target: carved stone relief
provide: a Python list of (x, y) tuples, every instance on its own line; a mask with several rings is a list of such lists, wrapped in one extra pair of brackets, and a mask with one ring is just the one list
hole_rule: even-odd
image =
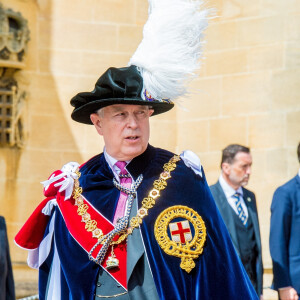
[(27, 24), (27, 20), (23, 18), (21, 14), (10, 9), (4, 9), (0, 3), (0, 59), (8, 60), (13, 61), (22, 61), (26, 50), (26, 46), (29, 40), (29, 30)]
[(29, 30), (27, 24), (27, 20), (24, 19), (21, 14), (10, 9), (5, 9), (0, 2), (0, 88), (0, 147), (8, 147), (22, 147), (25, 142), (24, 120), (26, 92), (22, 91), (18, 88), (18, 83), (14, 77), (15, 72), (24, 68), (24, 56), (26, 52), (26, 47), (29, 40)]

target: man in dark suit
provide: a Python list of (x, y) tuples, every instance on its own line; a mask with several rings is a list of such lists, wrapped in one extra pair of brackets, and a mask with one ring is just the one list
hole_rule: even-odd
[(250, 278), (250, 279), (258, 294), (262, 297), (263, 267), (262, 262), (260, 233), (255, 196), (252, 192), (243, 187), (248, 183), (251, 172), (252, 159), (249, 148), (237, 144), (233, 144), (226, 147), (222, 153), (221, 169), (222, 171), (220, 176), (218, 182), (210, 187), (213, 196), (225, 223), (237, 252)]
[(11, 261), (10, 257), (8, 241), (5, 221), (4, 217), (0, 216), (0, 300), (14, 300), (15, 298), (14, 282), (13, 277)]
[[(273, 288), (278, 291), (279, 299), (286, 300), (296, 300), (299, 298), (300, 290), (300, 169), (298, 174), (288, 182), (281, 186), (275, 191), (272, 202), (271, 209), (270, 245), (270, 249), (273, 265), (273, 272), (274, 276), (273, 281)], [(300, 144), (299, 142), (297, 151), (299, 163), (300, 161)]]

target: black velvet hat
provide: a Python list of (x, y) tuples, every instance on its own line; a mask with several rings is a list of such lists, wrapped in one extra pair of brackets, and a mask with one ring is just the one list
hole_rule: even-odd
[(153, 116), (167, 111), (173, 108), (174, 104), (168, 100), (158, 100), (154, 99), (145, 91), (142, 99), (143, 87), (143, 79), (136, 67), (133, 65), (129, 67), (119, 68), (110, 68), (98, 79), (92, 92), (83, 92), (79, 93), (71, 99), (71, 104), (74, 108), (74, 109), (71, 115), (72, 119), (78, 122), (86, 124), (91, 124), (90, 115), (103, 107), (115, 104), (124, 104), (147, 105), (151, 106), (154, 110)]

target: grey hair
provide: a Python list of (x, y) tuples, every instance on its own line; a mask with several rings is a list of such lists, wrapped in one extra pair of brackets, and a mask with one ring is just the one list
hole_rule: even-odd
[(104, 116), (104, 112), (103, 108), (101, 108), (96, 111), (96, 112), (99, 117), (103, 117)]

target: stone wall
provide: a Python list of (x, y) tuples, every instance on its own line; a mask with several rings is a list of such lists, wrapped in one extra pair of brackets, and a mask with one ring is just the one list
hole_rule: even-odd
[[(177, 152), (190, 148), (199, 155), (204, 166), (209, 184), (214, 183), (218, 179), (221, 149), (230, 143), (241, 143), (251, 147), (253, 155), (253, 171), (249, 186), (256, 194), (257, 198), (263, 244), (263, 255), (265, 267), (270, 270), (271, 264), (268, 246), (270, 207), (272, 195), (276, 187), (295, 175), (299, 167), (296, 157), (296, 146), (300, 139), (300, 51), (300, 2), (295, 0), (256, 0), (250, 1), (213, 0), (208, 4), (216, 8), (216, 17), (212, 19), (206, 34), (205, 59), (199, 78), (192, 83), (195, 93), (182, 104), (188, 111), (178, 108), (162, 116), (153, 117), (151, 127), (152, 133), (151, 144)], [(42, 198), (42, 187), (39, 182), (46, 179), (52, 171), (69, 161), (83, 162), (103, 149), (103, 143), (91, 126), (85, 126), (71, 121), (69, 99), (78, 92), (91, 90), (99, 76), (110, 66), (125, 66), (142, 38), (142, 27), (147, 18), (147, 0), (1, 0), (4, 6), (20, 12), (28, 21), (31, 39), (28, 45), (25, 69), (16, 74), (20, 86), (28, 91), (26, 124), (27, 142), (24, 149), (0, 149), (0, 196), (1, 214), (5, 216), (7, 222), (12, 257), (19, 295), (34, 292), (34, 286), (27, 292), (21, 291), (23, 281), (35, 282), (37, 274), (24, 267), (26, 253), (15, 246), (12, 240), (15, 234)], [(270, 275), (267, 279), (267, 286), (270, 281)]]

